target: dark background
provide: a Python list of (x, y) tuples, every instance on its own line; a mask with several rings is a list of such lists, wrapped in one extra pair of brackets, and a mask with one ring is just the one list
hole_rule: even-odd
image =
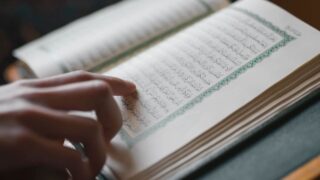
[(101, 8), (119, 1), (121, 0), (1, 0), (0, 3), (0, 85), (6, 83), (4, 72), (8, 65), (16, 61), (12, 54), (12, 50), (51, 31), (60, 27), (75, 19), (88, 14)]

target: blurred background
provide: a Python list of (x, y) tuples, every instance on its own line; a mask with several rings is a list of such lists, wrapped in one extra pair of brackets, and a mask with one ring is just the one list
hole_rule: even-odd
[(14, 57), (12, 57), (12, 50), (47, 33), (64, 25), (73, 20), (109, 5), (116, 3), (121, 0), (1, 0), (0, 3), (0, 84), (6, 84), (6, 79), (4, 74), (7, 67), (15, 61)]

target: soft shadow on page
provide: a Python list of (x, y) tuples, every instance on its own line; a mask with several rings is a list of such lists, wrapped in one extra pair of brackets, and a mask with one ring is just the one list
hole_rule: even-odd
[[(116, 76), (133, 81), (137, 84), (138, 91), (136, 95), (117, 99), (123, 114), (124, 122), (123, 129), (113, 142), (114, 149), (121, 149), (120, 154), (108, 158), (108, 166), (122, 178), (132, 177), (146, 170), (156, 172), (155, 166), (160, 173), (161, 168), (171, 168), (162, 166), (159, 162), (164, 163), (163, 159), (169, 157), (176, 160), (167, 165), (178, 165), (192, 156), (188, 155), (179, 159), (170, 155), (200, 135), (221, 122), (228, 116), (252, 100), (273, 85), (316, 56), (320, 50), (319, 42), (320, 36), (318, 31), (279, 8), (266, 1), (256, 0), (244, 0), (207, 18), (141, 54), (134, 57), (106, 74)], [(126, 157), (122, 163), (119, 156)]]

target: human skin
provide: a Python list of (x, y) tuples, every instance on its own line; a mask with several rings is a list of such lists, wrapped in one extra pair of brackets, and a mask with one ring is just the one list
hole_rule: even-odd
[[(122, 123), (121, 114), (115, 101), (113, 96), (125, 96), (135, 92), (136, 89), (134, 84), (117, 78), (94, 74), (82, 71), (79, 71), (44, 79), (26, 80), (18, 81), (11, 84), (0, 87), (0, 173), (13, 172), (19, 169), (41, 166), (62, 170), (68, 169), (73, 179), (78, 180), (92, 179), (101, 169), (106, 159), (107, 145), (121, 127)], [(79, 152), (70, 148), (63, 146), (63, 139), (84, 143), (86, 157), (81, 156)], [(68, 113), (70, 110), (91, 111), (95, 111), (98, 120), (72, 115)]]

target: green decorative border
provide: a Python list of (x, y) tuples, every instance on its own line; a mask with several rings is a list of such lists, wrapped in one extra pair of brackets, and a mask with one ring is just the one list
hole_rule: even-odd
[(165, 126), (169, 122), (179, 116), (183, 114), (188, 110), (195, 106), (197, 104), (203, 101), (203, 99), (209, 96), (214, 92), (217, 91), (223, 87), (243, 73), (268, 57), (273, 53), (282, 47), (283, 47), (289, 42), (294, 40), (295, 38), (279, 28), (274, 25), (270, 22), (263, 18), (247, 10), (240, 8), (233, 7), (232, 9), (243, 13), (253, 18), (282, 37), (283, 39), (279, 42), (250, 61), (242, 66), (237, 70), (232, 73), (214, 85), (204, 92), (199, 95), (177, 110), (166, 117), (165, 118), (146, 130), (141, 134), (133, 138), (131, 137), (122, 129), (120, 133), (121, 138), (126, 142), (129, 147), (132, 147), (136, 143), (144, 139), (153, 133), (160, 128)]

